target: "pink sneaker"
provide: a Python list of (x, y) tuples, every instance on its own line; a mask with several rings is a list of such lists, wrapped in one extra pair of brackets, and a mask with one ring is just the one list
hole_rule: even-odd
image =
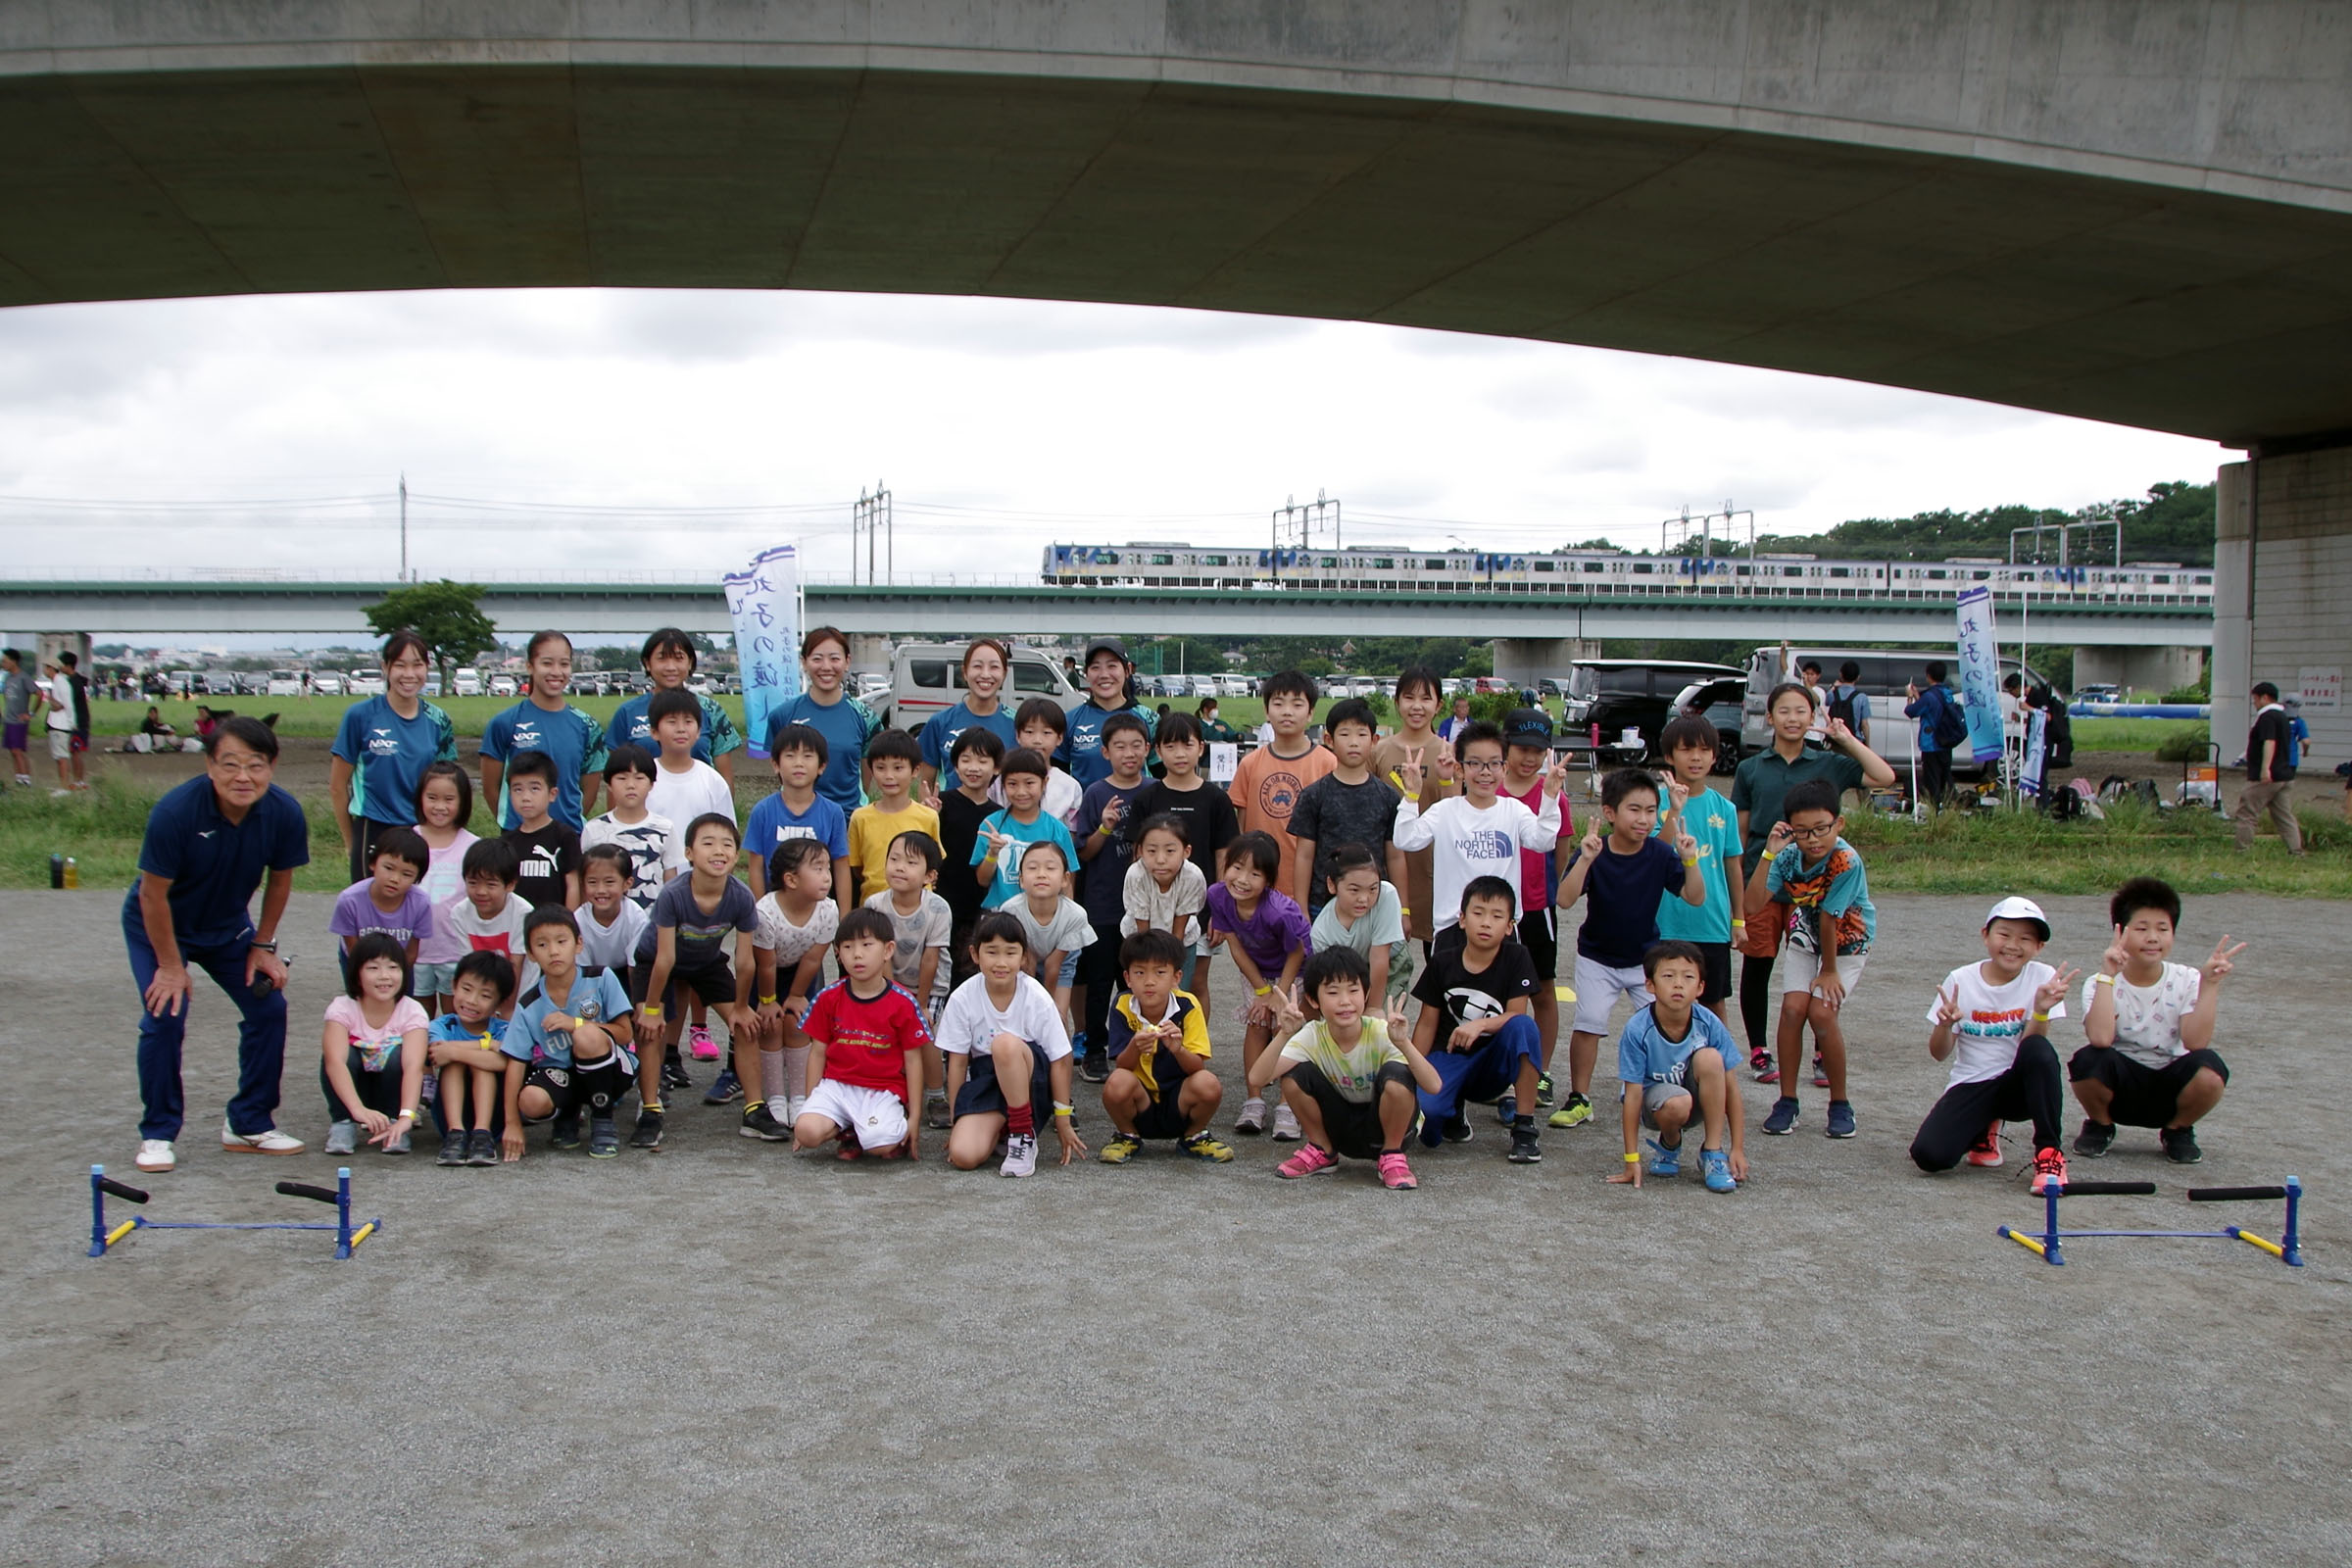
[(1379, 1155), (1377, 1167), (1382, 1186), (1390, 1190), (1412, 1190), (1417, 1188), (1417, 1181), (1410, 1168), (1405, 1154), (1399, 1151)]
[(1338, 1163), (1335, 1156), (1310, 1143), (1303, 1143), (1296, 1152), (1278, 1166), (1276, 1174), (1284, 1179), (1296, 1179), (1331, 1169)]
[(722, 1054), (717, 1044), (705, 1026), (689, 1026), (685, 1037), (687, 1048), (692, 1057), (699, 1060), (715, 1060)]

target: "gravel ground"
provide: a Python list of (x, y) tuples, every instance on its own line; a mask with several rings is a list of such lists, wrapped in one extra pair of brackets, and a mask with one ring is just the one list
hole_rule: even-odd
[[(1129, 1167), (1048, 1168), (1027, 1183), (920, 1165), (841, 1167), (737, 1138), (732, 1111), (688, 1109), (663, 1152), (605, 1163), (544, 1152), (488, 1172), (365, 1154), (352, 1160), (360, 1208), (387, 1228), (347, 1264), (315, 1233), (148, 1233), (87, 1260), (86, 1168), (93, 1159), (155, 1190), (155, 1218), (284, 1218), (274, 1179), (332, 1180), (332, 1160), (227, 1157), (209, 1137), (232, 1075), (233, 1012), (200, 981), (180, 1171), (136, 1178), (132, 1000), (112, 893), (0, 893), (10, 1002), (0, 1025), (18, 1113), (0, 1152), (0, 1291), (15, 1303), (0, 1334), (0, 1560), (51, 1564), (334, 1563), (419, 1557), (564, 1564), (769, 1556), (794, 1561), (1551, 1563), (1670, 1554), (1676, 1560), (2343, 1563), (2352, 1550), (2339, 1486), (2352, 1451), (2341, 1125), (2310, 1109), (2347, 1102), (2341, 914), (2310, 903), (2209, 899), (2191, 907), (2182, 951), (2200, 958), (2219, 929), (2250, 941), (2218, 1039), (2238, 1076), (2207, 1128), (2199, 1185), (2305, 1180), (2310, 1267), (2295, 1271), (2227, 1241), (2083, 1241), (2053, 1270), (1992, 1233), (2032, 1217), (2019, 1126), (2006, 1170), (1922, 1178), (1903, 1153), (1940, 1081), (1919, 1020), (1935, 978), (1972, 954), (1983, 900), (1886, 898), (1879, 950), (1849, 1011), (1861, 1137), (1825, 1141), (1817, 1090), (1793, 1138), (1750, 1138), (1754, 1180), (1730, 1198), (1682, 1182), (1613, 1190), (1614, 1124), (1547, 1134), (1541, 1167), (1509, 1167), (1498, 1129), (1418, 1159), (1420, 1192), (1384, 1194), (1361, 1165), (1296, 1186), (1272, 1178), (1276, 1149), (1246, 1141), (1235, 1166), (1199, 1167), (1156, 1149)], [(2155, 1178), (2158, 1198), (2082, 1200), (2081, 1224), (2278, 1228), (2278, 1206), (2189, 1211), (2150, 1134), (2129, 1132), (2095, 1176)], [(309, 1041), (325, 999), (325, 899), (297, 899), (297, 1018), (282, 1124), (316, 1145), (323, 1127)], [(2104, 923), (2093, 900), (2052, 900), (2057, 956), (2095, 957)], [(1234, 1085), (1239, 1042), (1219, 1024), (1216, 1067)], [(1747, 1086), (1751, 1128), (1772, 1091)], [(1106, 1123), (1082, 1096), (1090, 1144)]]

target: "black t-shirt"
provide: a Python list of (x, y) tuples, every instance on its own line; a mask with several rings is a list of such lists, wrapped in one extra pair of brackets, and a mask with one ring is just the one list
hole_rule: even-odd
[(1647, 949), (1658, 940), (1657, 912), (1662, 897), (1671, 892), (1678, 896), (1687, 876), (1679, 856), (1661, 837), (1651, 837), (1633, 855), (1618, 855), (1604, 839), (1601, 853), (1588, 874), (1585, 887), (1587, 913), (1577, 939), (1577, 953), (1614, 969), (1640, 965)]
[(1465, 964), (1466, 948), (1448, 946), (1439, 948), (1416, 979), (1412, 993), (1416, 1000), (1441, 1011), (1442, 1020), (1434, 1040), (1433, 1050), (1444, 1050), (1452, 1031), (1464, 1023), (1480, 1022), (1506, 1012), (1509, 1002), (1521, 999), (1532, 1001), (1538, 981), (1534, 964), (1523, 946), (1514, 940), (1504, 940), (1486, 968), (1474, 972)]
[(937, 889), (950, 906), (954, 922), (960, 926), (970, 924), (979, 913), (986, 891), (971, 870), (971, 858), (982, 823), (999, 808), (985, 799), (975, 804), (958, 788), (948, 789), (942, 795), (938, 814), (944, 862)]
[[(2296, 770), (2285, 761), (2292, 742), (2291, 729), (2282, 707), (2273, 706), (2266, 709), (2255, 720), (2249, 734), (2246, 757), (2249, 782), (2257, 782), (2292, 780)], [(2268, 777), (2260, 770), (2262, 746), (2267, 740), (2275, 747)]]
[(1212, 782), (1203, 781), (1198, 790), (1180, 791), (1158, 782), (1146, 788), (1130, 805), (1123, 833), (1131, 847), (1138, 843), (1145, 824), (1153, 817), (1164, 813), (1179, 818), (1189, 835), (1189, 858), (1210, 883), (1218, 881), (1217, 855), (1239, 835), (1238, 816), (1224, 789)]
[(567, 907), (566, 876), (581, 869), (582, 856), (579, 831), (560, 822), (553, 821), (535, 833), (517, 828), (506, 830), (503, 838), (515, 849), (520, 864), (515, 891), (536, 909), (546, 907)]
[(1308, 894), (1309, 911), (1318, 911), (1329, 899), (1328, 884), (1335, 850), (1348, 843), (1361, 844), (1372, 852), (1380, 877), (1387, 878), (1387, 850), (1391, 843), (1396, 813), (1401, 798), (1397, 790), (1376, 775), (1357, 785), (1346, 785), (1334, 774), (1327, 774), (1307, 786), (1298, 797), (1288, 828), (1295, 839), (1312, 840), (1317, 847)]

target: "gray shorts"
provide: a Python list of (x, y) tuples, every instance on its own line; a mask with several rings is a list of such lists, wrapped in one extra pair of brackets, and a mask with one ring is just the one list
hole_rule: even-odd
[(1653, 1130), (1657, 1128), (1656, 1113), (1666, 1104), (1679, 1098), (1688, 1098), (1691, 1102), (1690, 1117), (1685, 1120), (1695, 1118), (1699, 1111), (1694, 1090), (1685, 1084), (1649, 1082), (1642, 1085), (1642, 1125)]

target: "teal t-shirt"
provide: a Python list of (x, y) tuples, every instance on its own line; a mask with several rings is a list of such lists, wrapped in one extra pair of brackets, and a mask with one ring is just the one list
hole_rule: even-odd
[[(1710, 787), (1691, 796), (1686, 806), (1685, 827), (1697, 842), (1705, 893), (1705, 903), (1694, 906), (1685, 902), (1678, 891), (1669, 892), (1661, 901), (1657, 920), (1660, 940), (1679, 940), (1699, 943), (1727, 943), (1732, 937), (1732, 902), (1730, 878), (1741, 864), (1742, 843), (1733, 803)], [(1664, 814), (1672, 803), (1666, 790), (1661, 786), (1659, 833), (1664, 829)]]

